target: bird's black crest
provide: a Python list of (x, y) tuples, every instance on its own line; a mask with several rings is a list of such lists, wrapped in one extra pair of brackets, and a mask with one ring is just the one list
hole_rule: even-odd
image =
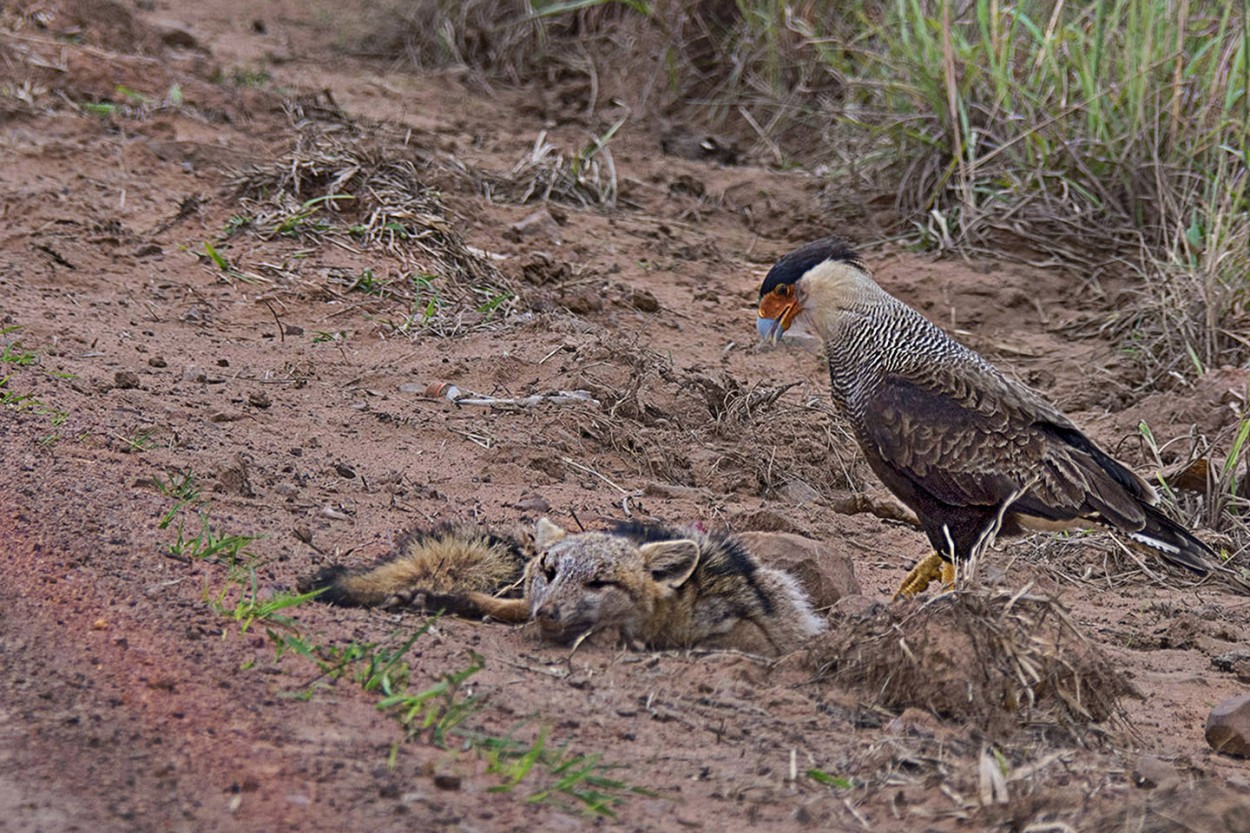
[(809, 269), (826, 260), (845, 262), (862, 269), (864, 265), (859, 255), (847, 242), (835, 237), (828, 237), (808, 244), (782, 257), (770, 270), (760, 288), (761, 298), (779, 285), (796, 283)]

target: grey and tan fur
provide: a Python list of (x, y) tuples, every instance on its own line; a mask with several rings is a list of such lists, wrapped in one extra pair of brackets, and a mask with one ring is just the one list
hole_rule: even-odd
[[(395, 558), (358, 574), (332, 568), (304, 585), (329, 587), (323, 598), (334, 603), (367, 606), (411, 604), (464, 616), (486, 616), (512, 624), (533, 621), (543, 639), (566, 644), (594, 632), (614, 631), (630, 647), (734, 649), (769, 656), (791, 652), (826, 628), (813, 611), (806, 595), (791, 575), (762, 565), (737, 539), (692, 528), (675, 530), (653, 525), (627, 524), (605, 532), (570, 533), (544, 518), (535, 527), (532, 556), (523, 570), (521, 598), (500, 598), (483, 589), (444, 580), (450, 573), (442, 556), (452, 553), (464, 561), (497, 557), (481, 535), (458, 546), (453, 533), (428, 552), (422, 546), (403, 548)], [(429, 570), (431, 553), (437, 552), (438, 570)]]
[(394, 554), (367, 570), (352, 570), (340, 565), (331, 566), (299, 582), (301, 592), (322, 589), (320, 600), (336, 605), (366, 607), (395, 607), (410, 604), (413, 590), (434, 593), (475, 593), (494, 594), (520, 582), (527, 563), (534, 554), (533, 535), (515, 537), (497, 535), (473, 525), (443, 525), (435, 530), (405, 534), (395, 543)]

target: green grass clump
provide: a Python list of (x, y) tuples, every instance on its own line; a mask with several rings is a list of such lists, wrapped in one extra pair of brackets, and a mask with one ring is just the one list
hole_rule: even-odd
[(842, 10), (856, 25), (831, 38), (815, 20), (800, 25), (808, 42), (846, 81), (842, 135), (895, 191), (901, 213), (925, 243), (940, 248), (1024, 251), (1029, 258), (1101, 270), (1119, 258), (1145, 278), (1146, 314), (1122, 317), (1125, 326), (1145, 323), (1161, 337), (1149, 353), (1158, 374), (1205, 368), (1246, 354), (1247, 343), (1232, 326), (1246, 297), (1250, 206), (1246, 163), (1250, 145), (1250, 31), (1245, 3), (1207, 4), (1178, 0), (1120, 0), (1080, 3), (982, 0), (957, 5), (949, 0), (894, 0), (883, 3), (860, 2)]
[(608, 775), (615, 766), (603, 763), (599, 754), (572, 753), (567, 747), (552, 747), (547, 744), (546, 728), (539, 730), (536, 740), (528, 744), (509, 737), (485, 737), (477, 739), (477, 746), (485, 753), (489, 772), (504, 777), (504, 783), (491, 788), (490, 792), (511, 792), (537, 772), (544, 773), (525, 800), (529, 803), (543, 803), (555, 799), (572, 799), (574, 804), (590, 814), (615, 818), (615, 808), (633, 795), (654, 796), (654, 792)]

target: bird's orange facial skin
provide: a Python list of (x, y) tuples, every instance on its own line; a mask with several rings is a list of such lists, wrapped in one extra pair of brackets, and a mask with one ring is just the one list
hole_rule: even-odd
[(785, 332), (802, 309), (799, 303), (793, 285), (784, 284), (776, 287), (760, 300), (758, 315), (761, 319), (769, 319), (778, 322), (780, 332)]

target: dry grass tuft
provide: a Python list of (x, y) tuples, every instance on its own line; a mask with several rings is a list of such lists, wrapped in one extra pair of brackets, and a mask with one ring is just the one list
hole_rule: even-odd
[(530, 152), (507, 171), (487, 171), (453, 158), (450, 163), (452, 169), (471, 182), (476, 190), (490, 201), (515, 204), (554, 201), (586, 208), (610, 208), (616, 205), (618, 191), (616, 170), (608, 144), (615, 133), (615, 127), (571, 155), (548, 140), (545, 131), (539, 134)]
[(1067, 535), (1058, 535), (1046, 533), (1030, 536), (1012, 547), (1012, 552), (1029, 564), (1029, 571), (1049, 574), (1062, 581), (1079, 584), (1090, 583), (1109, 588), (1118, 588), (1146, 581), (1160, 586), (1168, 584), (1197, 585), (1201, 579), (1179, 568), (1170, 568), (1158, 555), (1129, 546), (1110, 532), (1089, 531)]
[(865, 691), (876, 705), (898, 711), (911, 707), (926, 709), (942, 718), (971, 724), (992, 737), (1028, 730), (1050, 741), (1087, 745), (1126, 730), (1120, 699), (1135, 690), (1098, 647), (1085, 638), (1056, 599), (1029, 593), (1027, 588), (1015, 593), (973, 587), (938, 596), (917, 607), (908, 603), (879, 608), (854, 622), (834, 623), (834, 636), (825, 650), (816, 654), (819, 676)]
[[(301, 109), (291, 109), (294, 137), (291, 151), (271, 164), (253, 167), (237, 176), (232, 185), (241, 212), (232, 223), (232, 232), (247, 231), (265, 240), (293, 238), (331, 244), (353, 253), (382, 252), (397, 263), (404, 280), (387, 284), (381, 294), (410, 303), (410, 312), (396, 329), (426, 328), (445, 333), (461, 329), (468, 324), (497, 320), (514, 309), (518, 290), (484, 255), (467, 247), (456, 220), (443, 203), (438, 191), (424, 182), (422, 173), (429, 165), (421, 153), (405, 145), (370, 137), (343, 120), (327, 122), (305, 118)], [(373, 275), (364, 273), (348, 285), (348, 289), (375, 290)]]
[(465, 67), (477, 83), (538, 83), (551, 95), (557, 119), (593, 118), (597, 112), (623, 104), (632, 115), (656, 115), (683, 126), (713, 130), (753, 141), (776, 162), (797, 154), (808, 160), (846, 142), (831, 140), (835, 116), (841, 111), (845, 88), (839, 72), (822, 58), (811, 42), (839, 27), (854, 35), (854, 22), (840, 11), (814, 4), (725, 3), (720, 0), (541, 3), (536, 0), (446, 2), (442, 0), (384, 2), (362, 24), (368, 31), (356, 39), (364, 50), (424, 66)]

